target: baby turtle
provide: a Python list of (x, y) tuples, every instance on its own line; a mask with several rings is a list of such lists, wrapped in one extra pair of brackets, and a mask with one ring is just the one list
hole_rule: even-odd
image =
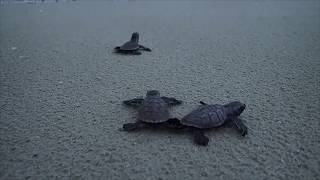
[(151, 52), (151, 49), (139, 44), (139, 34), (138, 32), (134, 32), (132, 35), (131, 40), (125, 43), (121, 46), (115, 47), (114, 49), (116, 53), (128, 54), (141, 55), (141, 52), (138, 50), (143, 50)]
[(183, 102), (174, 98), (165, 97), (161, 97), (159, 91), (155, 90), (150, 90), (152, 91), (148, 91), (145, 98), (136, 98), (131, 100), (123, 101), (124, 104), (130, 106), (139, 108), (138, 109), (138, 121), (134, 123), (128, 123), (123, 125), (123, 130), (127, 131), (131, 131), (142, 128), (154, 125), (164, 125), (166, 121), (170, 118), (169, 111), (169, 106), (178, 105), (182, 103)]
[(247, 134), (247, 128), (242, 122), (242, 120), (238, 118), (245, 109), (246, 105), (238, 101), (231, 102), (227, 104), (223, 105), (217, 104), (213, 104), (209, 105), (201, 101), (201, 105), (196, 109), (191, 112), (185, 116), (180, 120), (176, 118), (169, 119), (167, 122), (172, 126), (170, 127), (178, 128), (182, 129), (187, 127), (193, 131), (194, 140), (197, 144), (206, 146), (209, 142), (209, 138), (205, 136), (204, 131), (207, 129), (219, 127), (227, 123), (234, 124), (243, 137)]

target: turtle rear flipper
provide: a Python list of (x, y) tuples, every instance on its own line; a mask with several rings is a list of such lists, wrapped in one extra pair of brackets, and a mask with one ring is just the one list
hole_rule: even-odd
[(164, 97), (160, 97), (169, 105), (178, 105), (182, 104), (182, 101), (180, 100), (175, 99), (177, 98)]
[(203, 131), (201, 130), (194, 130), (193, 133), (194, 138), (194, 142), (199, 145), (206, 146), (208, 145), (209, 139), (209, 138), (205, 136)]

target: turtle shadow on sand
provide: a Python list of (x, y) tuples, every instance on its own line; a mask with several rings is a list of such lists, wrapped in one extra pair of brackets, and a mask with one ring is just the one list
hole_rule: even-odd
[(139, 43), (139, 34), (138, 32), (134, 32), (132, 35), (131, 39), (125, 43), (121, 46), (118, 46), (114, 48), (114, 53), (126, 55), (140, 55), (143, 54), (139, 51), (143, 50), (146, 51), (151, 52), (151, 49), (144, 46), (140, 44)]

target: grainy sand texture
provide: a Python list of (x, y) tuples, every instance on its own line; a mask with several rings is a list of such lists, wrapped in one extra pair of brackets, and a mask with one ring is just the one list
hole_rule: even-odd
[[(0, 179), (105, 179), (118, 180), (135, 179), (162, 180), (263, 179), (299, 179), (316, 180), (320, 175), (320, 1), (156, 1), (115, 1), (93, 2), (17, 4), (3, 2), (0, 6)], [(248, 136), (242, 137), (230, 126), (206, 132), (211, 141), (206, 148), (194, 144), (190, 133), (182, 131), (171, 131), (163, 129), (149, 129), (131, 133), (119, 131), (123, 124), (136, 121), (137, 112), (122, 105), (122, 101), (144, 95), (150, 89), (157, 89), (164, 95), (183, 100), (183, 105), (171, 109), (172, 116), (180, 118), (197, 106), (199, 101), (223, 104), (237, 99), (248, 105), (241, 117), (250, 130)], [(140, 43), (154, 50), (138, 56), (119, 55), (112, 53), (114, 47), (128, 40), (134, 31), (140, 32)]]

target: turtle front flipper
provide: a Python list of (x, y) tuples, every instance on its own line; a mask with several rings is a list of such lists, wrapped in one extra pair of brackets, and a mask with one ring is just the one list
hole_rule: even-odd
[(235, 118), (231, 120), (231, 123), (234, 124), (237, 129), (241, 134), (243, 136), (245, 136), (247, 134), (248, 130), (247, 126), (243, 124), (242, 120), (239, 118)]
[(182, 102), (181, 100), (177, 100), (176, 98), (162, 97), (161, 98), (169, 105), (173, 105), (171, 106), (175, 105), (179, 105), (183, 103)]
[(121, 50), (121, 48), (122, 47), (118, 46), (114, 48), (114, 53), (119, 53)]
[(208, 145), (209, 139), (210, 138), (206, 137), (203, 131), (204, 130), (194, 130), (193, 133), (194, 138), (194, 142), (199, 145), (206, 146)]
[(126, 131), (132, 131), (143, 128), (144, 127), (144, 123), (140, 122), (135, 122), (137, 123), (129, 123), (123, 124), (123, 130)]
[(142, 45), (139, 45), (139, 49), (146, 51), (151, 52), (151, 49), (146, 47)]
[(123, 101), (123, 104), (128, 105), (126, 106), (138, 107), (143, 103), (144, 99), (142, 98), (134, 98), (134, 99)]

